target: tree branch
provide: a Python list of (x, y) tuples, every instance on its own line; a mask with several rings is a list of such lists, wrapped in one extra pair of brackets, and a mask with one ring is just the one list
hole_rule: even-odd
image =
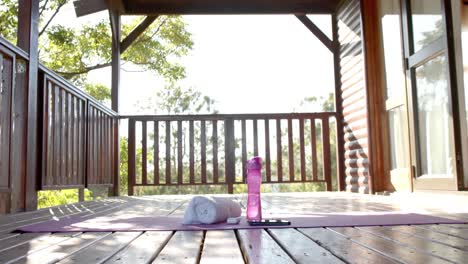
[(111, 66), (112, 63), (110, 62), (106, 62), (108, 63), (97, 64), (97, 65), (85, 67), (83, 70), (71, 72), (65, 72), (57, 71), (55, 72), (61, 75), (67, 79), (71, 78), (75, 76), (87, 73), (90, 71), (107, 67)]
[(44, 33), (46, 29), (58, 13), (63, 6), (65, 5), (66, 1), (64, 2), (58, 6), (54, 13), (50, 18), (46, 24), (39, 33), (39, 37)]
[(41, 8), (39, 15), (39, 17), (41, 17), (43, 13), (46, 8), (47, 4), (48, 4), (49, 0), (45, 0), (45, 2)]

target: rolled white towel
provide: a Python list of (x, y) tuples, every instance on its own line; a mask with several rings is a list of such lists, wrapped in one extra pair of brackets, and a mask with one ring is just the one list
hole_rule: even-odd
[(227, 218), (234, 217), (239, 217), (241, 214), (241, 208), (239, 203), (233, 201), (227, 198), (216, 197), (194, 196), (190, 202), (186, 210), (184, 215), (183, 224), (212, 224), (221, 222), (225, 222)]

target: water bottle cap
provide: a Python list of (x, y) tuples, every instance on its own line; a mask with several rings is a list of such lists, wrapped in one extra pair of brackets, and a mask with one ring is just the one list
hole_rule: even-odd
[(260, 170), (262, 167), (262, 161), (261, 157), (255, 156), (257, 157), (254, 157), (247, 162), (247, 169), (252, 170)]

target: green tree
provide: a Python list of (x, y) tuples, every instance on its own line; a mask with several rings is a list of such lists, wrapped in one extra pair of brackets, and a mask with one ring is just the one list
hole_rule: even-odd
[[(57, 14), (63, 12), (65, 4), (70, 4), (72, 0), (41, 0), (40, 5), (39, 38), (40, 60), (49, 68), (55, 71), (82, 89), (95, 88), (95, 86), (88, 84), (87, 75), (90, 71), (111, 66), (111, 33), (108, 18), (99, 20), (93, 23), (87, 24), (77, 28), (56, 22)], [(160, 16), (122, 55), (122, 65), (126, 64), (137, 65), (140, 69), (152, 71), (169, 81), (175, 81), (185, 77), (185, 68), (178, 63), (177, 59), (187, 54), (193, 46), (191, 35), (186, 29), (186, 24), (180, 16)], [(0, 34), (15, 44), (16, 38), (18, 7), (18, 1), (4, 0), (0, 4), (0, 17), (2, 22), (0, 26)], [(136, 17), (122, 25), (122, 34), (124, 39), (144, 17)]]

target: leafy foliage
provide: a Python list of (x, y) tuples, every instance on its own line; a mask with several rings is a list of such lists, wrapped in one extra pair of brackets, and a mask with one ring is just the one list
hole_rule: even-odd
[[(62, 205), (71, 203), (78, 202), (78, 191), (75, 189), (68, 189), (66, 190), (41, 191), (38, 192), (38, 208), (44, 208), (58, 205)], [(85, 189), (84, 193), (85, 197), (84, 196), (85, 200), (90, 200), (92, 195), (90, 190)]]
[[(40, 24), (39, 28), (40, 34), (39, 42), (41, 62), (78, 86), (84, 89), (87, 84), (87, 73), (93, 70), (111, 66), (111, 32), (108, 19), (103, 19), (77, 28), (70, 26), (56, 23), (55, 18), (65, 5), (71, 3), (71, 0), (41, 0), (40, 5)], [(190, 33), (186, 29), (186, 24), (180, 16), (160, 16), (122, 55), (122, 65), (127, 63), (137, 65), (142, 69), (152, 71), (169, 81), (176, 81), (185, 77), (185, 68), (177, 63), (177, 59), (187, 54), (192, 48), (193, 44)], [(3, 0), (0, 6), (0, 17), (2, 22), (0, 26), (0, 34), (12, 42), (16, 42), (18, 2), (10, 0)], [(143, 17), (136, 17), (122, 25), (122, 35), (124, 39), (140, 22)]]

